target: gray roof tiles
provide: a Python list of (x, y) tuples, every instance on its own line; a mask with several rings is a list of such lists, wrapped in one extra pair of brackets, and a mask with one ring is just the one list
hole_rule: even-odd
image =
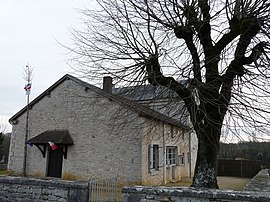
[[(186, 125), (181, 123), (181, 122), (174, 119), (147, 107), (140, 104), (136, 101), (125, 98), (126, 96), (108, 93), (97, 87), (81, 80), (75, 77), (68, 74), (64, 76), (47, 89), (31, 102), (30, 101), (29, 106), (30, 108), (38, 102), (45, 96), (47, 95), (59, 85), (66, 80), (70, 79), (75, 82), (101, 95), (102, 96), (106, 97), (111, 100), (116, 102), (123, 106), (127, 107), (131, 110), (135, 111), (137, 113), (141, 116), (143, 116), (159, 120), (182, 128), (188, 129), (190, 128)], [(8, 120), (11, 124), (14, 121), (24, 113), (27, 111), (27, 106), (26, 106)], [(143, 87), (142, 87), (139, 92), (140, 92), (137, 96), (138, 99), (140, 94), (143, 96)], [(150, 94), (143, 98), (150, 98), (153, 96)], [(149, 88), (153, 88), (150, 86), (146, 87)]]

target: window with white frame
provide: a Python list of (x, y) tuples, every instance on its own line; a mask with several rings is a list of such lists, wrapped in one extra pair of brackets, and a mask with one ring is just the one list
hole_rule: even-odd
[(173, 146), (169, 146), (167, 147), (166, 148), (166, 165), (175, 165), (176, 163), (177, 147)]
[(163, 161), (162, 163), (163, 157), (163, 150), (162, 146), (161, 146), (157, 144), (150, 144), (148, 150), (148, 159), (149, 167), (149, 171), (154, 170), (160, 170), (160, 168), (162, 167)]
[(179, 165), (184, 165), (185, 163), (185, 156), (183, 152), (182, 154), (178, 156), (179, 160)]

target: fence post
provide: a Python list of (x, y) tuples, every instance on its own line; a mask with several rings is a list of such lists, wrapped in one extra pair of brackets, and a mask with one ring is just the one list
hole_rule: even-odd
[(118, 176), (113, 178), (100, 180), (89, 180), (88, 184), (89, 192), (89, 202), (95, 202), (106, 201), (117, 202), (118, 181)]
[(114, 194), (115, 202), (117, 202), (117, 198), (118, 194), (117, 195), (118, 189), (118, 176), (116, 176), (115, 179), (115, 183)]
[(242, 162), (244, 160), (241, 160), (240, 163), (240, 167), (241, 171), (240, 169), (241, 175), (241, 179), (243, 175), (242, 171), (243, 173)]
[(88, 183), (88, 188), (89, 194), (88, 199), (89, 197), (89, 202), (91, 202), (91, 191), (92, 183), (91, 178)]

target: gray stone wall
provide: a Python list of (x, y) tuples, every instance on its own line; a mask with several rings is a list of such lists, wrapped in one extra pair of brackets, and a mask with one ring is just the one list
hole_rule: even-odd
[[(164, 172), (163, 168), (163, 164), (164, 158), (162, 153), (163, 151), (163, 147), (173, 146), (177, 146), (177, 151), (176, 158), (184, 153), (184, 164), (178, 165), (180, 164), (171, 165), (166, 167), (166, 182), (173, 181), (179, 181), (183, 177), (189, 177), (190, 163), (188, 160), (189, 146), (189, 133), (179, 128), (173, 127), (172, 129), (170, 124), (158, 124), (153, 121), (146, 121), (143, 130), (143, 138), (142, 149), (143, 153), (142, 158), (142, 165), (143, 185), (159, 184), (159, 185), (163, 183), (163, 172)], [(159, 157), (160, 155), (159, 162), (160, 166), (159, 169), (149, 169), (149, 157), (148, 152), (149, 148), (148, 148), (150, 144), (154, 144), (159, 145), (160, 149), (159, 150)], [(192, 162), (192, 165), (194, 165), (196, 161)], [(164, 131), (164, 137), (162, 136)]]
[(251, 180), (244, 188), (245, 191), (262, 191), (270, 193), (270, 180), (269, 173), (268, 169), (263, 169), (255, 176), (251, 179)]
[[(29, 117), (29, 139), (47, 130), (62, 129), (68, 129), (74, 141), (74, 145), (68, 147), (67, 159), (63, 159), (63, 169), (62, 176), (67, 179), (71, 178), (80, 179), (95, 178), (93, 179), (115, 177), (118, 173), (119, 177), (141, 179), (141, 130), (142, 118), (135, 113), (127, 109), (123, 108), (117, 103), (105, 98), (90, 90), (86, 91), (84, 87), (71, 80), (66, 80), (56, 88), (32, 107)], [(15, 174), (22, 174), (24, 140), (25, 130), (25, 113), (18, 120), (18, 124), (14, 125), (11, 140), (8, 170)], [(42, 177), (46, 176), (47, 156), (43, 158), (41, 153), (35, 146), (28, 147), (27, 166), (27, 175)]]
[(26, 114), (24, 114), (18, 119), (19, 123), (20, 124), (14, 125), (12, 126), (12, 130), (10, 142), (9, 156), (8, 165), (8, 169), (17, 174), (21, 174), (23, 173), (23, 169), (24, 149), (24, 144), (25, 126)]
[(178, 202), (214, 202), (212, 201), (219, 202), (235, 202), (239, 201), (244, 202), (254, 201), (259, 202), (270, 202), (270, 197), (268, 192), (260, 192), (244, 191), (242, 192), (238, 191), (224, 190), (198, 189), (187, 187), (189, 188), (179, 187), (170, 187), (172, 188), (164, 187), (141, 187), (127, 187), (123, 188), (123, 202), (171, 202), (169, 201)]
[(7, 168), (7, 163), (0, 163), (0, 170), (6, 170)]
[(270, 193), (269, 195), (270, 187), (270, 180), (268, 170), (262, 170), (245, 186), (244, 191), (221, 190), (209, 189), (197, 189), (189, 187), (144, 187), (140, 186), (130, 187), (124, 187), (122, 191), (123, 202), (138, 202), (136, 201), (145, 202), (167, 202), (171, 201), (178, 202), (208, 202), (212, 201), (221, 202), (235, 202), (239, 201), (244, 202), (254, 201), (259, 202), (270, 202)]
[[(62, 177), (65, 179), (100, 179), (118, 176), (120, 180), (142, 184), (145, 181), (156, 184), (162, 183), (162, 172), (149, 175), (148, 168), (148, 145), (151, 143), (160, 143), (160, 138), (162, 134), (161, 122), (149, 117), (143, 117), (120, 104), (99, 94), (88, 88), (88, 89), (72, 80), (66, 80), (37, 102), (32, 107), (29, 113), (29, 135), (28, 139), (32, 138), (42, 133), (47, 130), (56, 130), (67, 129), (74, 141), (74, 145), (68, 146), (67, 159), (63, 159)], [(22, 114), (18, 119), (18, 123), (13, 125), (13, 129), (11, 139), (8, 169), (12, 174), (22, 174), (23, 166), (24, 143), (26, 114)], [(28, 176), (42, 177), (46, 177), (48, 157), (48, 146), (47, 146), (45, 159), (37, 147), (27, 147), (27, 166), (26, 171)], [(173, 139), (169, 133), (171, 129), (170, 125), (166, 125), (167, 130), (166, 135), (170, 139), (166, 142), (166, 146), (178, 146), (179, 154), (185, 152), (187, 159), (188, 147), (188, 135), (186, 134), (184, 139), (176, 135)], [(176, 169), (176, 180), (188, 175), (189, 168), (187, 164)], [(145, 136), (149, 138), (150, 142), (144, 140)], [(155, 139), (155, 135), (159, 135), (159, 139)], [(151, 130), (154, 128), (159, 128), (156, 130)]]
[(54, 179), (49, 180), (45, 180), (30, 178), (12, 177), (0, 177), (0, 201), (3, 202), (41, 202), (45, 201), (50, 202), (88, 202), (88, 186), (87, 182), (79, 182), (58, 180)]

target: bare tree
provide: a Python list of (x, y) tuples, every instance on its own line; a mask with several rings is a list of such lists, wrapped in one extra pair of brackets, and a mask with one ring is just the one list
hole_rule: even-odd
[(3, 144), (2, 146), (4, 139), (4, 134), (6, 127), (3, 123), (0, 122), (0, 160), (2, 160), (2, 150)]
[[(2, 122), (0, 122), (0, 134), (3, 134), (4, 133), (6, 129), (6, 125)], [(1, 120), (0, 119), (0, 121), (1, 121)]]
[[(216, 176), (216, 165), (222, 126), (226, 123), (226, 127), (231, 130), (230, 134), (239, 135), (256, 131), (261, 133), (269, 127), (269, 50), (270, 0), (239, 0), (235, 1), (178, 0), (97, 0), (100, 9), (83, 11), (86, 30), (73, 30), (75, 46), (70, 49), (73, 54), (73, 61), (77, 66), (76, 70), (86, 76), (93, 78), (106, 74), (112, 75), (123, 83), (136, 84), (143, 82), (147, 82), (155, 86), (164, 86), (175, 92), (184, 102), (189, 113), (190, 119), (199, 141), (196, 167), (192, 186), (199, 187), (218, 188)], [(187, 79), (189, 83), (185, 84), (178, 81), (182, 79)]]

